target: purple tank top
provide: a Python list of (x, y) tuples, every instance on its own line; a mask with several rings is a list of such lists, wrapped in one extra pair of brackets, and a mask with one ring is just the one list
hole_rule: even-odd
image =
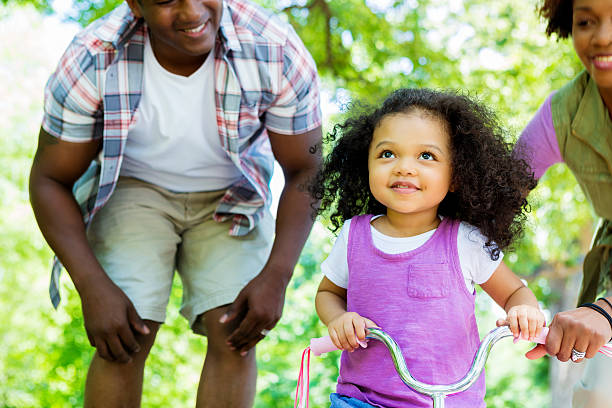
[[(371, 214), (352, 218), (349, 234), (347, 255), (349, 274), (346, 308), (372, 320), (392, 336), (401, 348), (409, 370), (414, 378), (427, 384), (450, 384), (462, 379), (469, 369), (480, 342), (474, 311), (475, 293), (468, 293), (460, 268), (457, 247), (457, 237), (459, 222), (444, 218), (432, 237), (422, 246), (411, 251), (397, 254), (386, 254), (374, 246), (370, 229)], [(342, 353), (337, 392), (363, 401), (378, 407), (433, 407), (431, 398), (417, 393), (403, 383), (397, 373), (387, 348), (380, 342), (370, 341), (367, 348)], [(445, 398), (447, 408), (484, 408), (485, 382), (484, 372), (469, 390)]]

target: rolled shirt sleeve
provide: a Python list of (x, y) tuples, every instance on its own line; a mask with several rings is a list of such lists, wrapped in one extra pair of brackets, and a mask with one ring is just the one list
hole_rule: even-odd
[(302, 134), (319, 127), (322, 121), (321, 116), (319, 82), (315, 63), (302, 42), (293, 29), (289, 27), (286, 43), (283, 48), (283, 69), (281, 81), (281, 90), (275, 101), (266, 113), (266, 128), (276, 133), (283, 134)]
[(102, 137), (103, 119), (100, 107), (101, 95), (99, 89), (96, 69), (93, 56), (77, 37), (71, 43), (61, 58), (56, 70), (50, 77), (45, 87), (44, 106), (44, 112), (42, 126), (45, 131), (59, 139), (71, 142), (87, 142)]

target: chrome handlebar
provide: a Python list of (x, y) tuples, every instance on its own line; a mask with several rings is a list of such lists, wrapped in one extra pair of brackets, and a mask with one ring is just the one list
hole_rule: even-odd
[(514, 337), (508, 326), (501, 326), (490, 331), (483, 339), (475, 355), (470, 369), (462, 379), (452, 384), (444, 385), (433, 385), (424, 383), (417, 380), (410, 374), (400, 348), (390, 335), (380, 329), (374, 328), (370, 328), (366, 338), (380, 340), (389, 350), (396, 369), (400, 377), (405, 384), (414, 390), (422, 394), (432, 397), (434, 408), (444, 408), (444, 399), (447, 395), (452, 394), (466, 390), (477, 380), (485, 366), (486, 361), (493, 345), (503, 338), (508, 337)]

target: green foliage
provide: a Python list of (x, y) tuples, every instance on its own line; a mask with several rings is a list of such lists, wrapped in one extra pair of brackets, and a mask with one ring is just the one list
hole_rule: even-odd
[[(509, 126), (509, 139), (514, 139), (549, 93), (574, 76), (582, 68), (569, 43), (544, 38), (544, 26), (535, 18), (535, 3), (529, 1), (441, 0), (374, 1), (354, 0), (258, 0), (262, 4), (281, 13), (292, 23), (316, 60), (324, 88), (334, 102), (343, 104), (353, 99), (380, 100), (392, 89), (402, 86), (467, 89), (499, 112), (500, 119)], [(42, 112), (42, 87), (59, 56), (48, 51), (52, 43), (67, 43), (69, 37), (60, 38), (34, 13), (16, 6), (26, 3), (48, 13), (53, 12), (47, 0), (0, 0), (0, 39), (0, 89), (9, 97), (0, 102), (0, 161), (0, 207), (4, 216), (0, 218), (0, 309), (4, 324), (0, 326), (0, 407), (70, 407), (82, 405), (84, 379), (92, 352), (84, 332), (78, 296), (66, 276), (62, 277), (64, 301), (58, 311), (52, 310), (46, 295), (51, 254), (37, 228), (28, 201), (27, 178)], [(524, 239), (506, 259), (512, 268), (525, 277), (544, 305), (552, 305), (560, 299), (553, 283), (566, 277), (542, 272), (578, 265), (593, 222), (591, 210), (570, 173), (563, 165), (552, 167), (529, 198), (533, 209)], [(311, 337), (326, 334), (314, 312), (314, 296), (320, 276), (318, 266), (332, 247), (330, 237), (318, 223), (305, 249), (289, 288), (282, 321), (258, 348), (259, 375), (257, 408), (291, 406), (301, 353)], [(143, 407), (193, 406), (207, 341), (190, 333), (184, 320), (177, 315), (181, 289), (178, 281), (172, 293), (168, 319), (160, 332), (146, 369)], [(548, 403), (548, 361), (528, 362), (520, 356), (527, 346), (497, 345), (487, 366), (487, 402), (490, 407), (545, 407)], [(312, 359), (311, 405), (324, 407), (337, 378), (339, 353)], [(86, 24), (114, 7), (118, 0), (76, 0), (68, 18)], [(479, 293), (476, 308), (483, 333), (493, 326), (498, 311), (487, 297)], [(325, 126), (329, 128), (337, 118), (331, 113)]]

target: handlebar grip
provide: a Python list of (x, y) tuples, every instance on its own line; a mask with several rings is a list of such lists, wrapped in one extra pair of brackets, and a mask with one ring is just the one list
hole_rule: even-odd
[[(539, 336), (534, 337), (533, 342), (539, 344), (545, 344), (549, 329), (548, 327), (543, 327)], [(514, 339), (514, 343), (517, 343), (519, 339), (520, 340), (527, 340), (527, 338), (525, 337), (520, 336), (518, 339)]]
[[(316, 356), (329, 352), (339, 350), (333, 343), (329, 336), (325, 336), (318, 338), (312, 338), (310, 342), (310, 348), (312, 353)], [(362, 348), (367, 348), (367, 341), (357, 340), (359, 344)]]
[(310, 342), (310, 348), (312, 353), (316, 356), (329, 352), (337, 350), (337, 347), (334, 345), (329, 336), (317, 338), (312, 338)]

